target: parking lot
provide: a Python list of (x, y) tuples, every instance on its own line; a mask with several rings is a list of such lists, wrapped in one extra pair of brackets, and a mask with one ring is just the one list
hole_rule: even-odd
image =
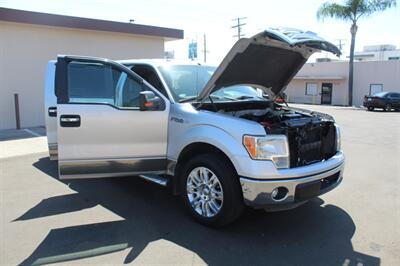
[[(335, 190), (296, 209), (284, 212), (268, 213), (261, 211), (247, 210), (241, 219), (228, 227), (220, 229), (211, 229), (193, 222), (180, 203), (180, 199), (172, 196), (168, 189), (133, 177), (64, 181), (57, 180), (57, 163), (49, 160), (46, 151), (46, 143), (41, 131), (17, 135), (7, 132), (0, 136), (0, 211), (1, 217), (0, 236), (0, 265), (23, 265), (53, 263), (111, 265), (129, 263), (148, 265), (195, 265), (199, 264), (222, 265), (400, 265), (400, 112), (367, 112), (363, 109), (320, 106), (301, 106), (334, 115), (342, 130), (342, 147), (346, 155), (346, 165), (343, 183)], [(14, 137), (7, 137), (6, 133)]]

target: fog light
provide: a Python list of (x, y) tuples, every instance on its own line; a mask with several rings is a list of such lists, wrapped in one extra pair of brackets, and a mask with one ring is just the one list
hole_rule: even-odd
[(284, 187), (276, 187), (271, 193), (271, 198), (275, 201), (281, 201), (285, 199), (287, 197), (288, 193), (288, 189)]

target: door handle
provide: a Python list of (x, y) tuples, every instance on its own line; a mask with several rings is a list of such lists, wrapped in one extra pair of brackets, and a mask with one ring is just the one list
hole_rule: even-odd
[(80, 127), (81, 121), (80, 115), (61, 115), (60, 118), (60, 126), (63, 127)]
[(56, 117), (57, 115), (57, 107), (51, 106), (53, 107), (49, 107), (48, 109), (48, 113), (49, 117)]

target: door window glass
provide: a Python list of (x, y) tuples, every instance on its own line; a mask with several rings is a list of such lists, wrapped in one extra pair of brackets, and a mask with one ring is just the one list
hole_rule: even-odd
[(115, 89), (116, 79), (118, 75), (118, 72), (110, 66), (94, 63), (74, 62), (68, 63), (68, 80), (69, 102), (76, 103), (102, 103), (115, 104)]
[(112, 67), (112, 66), (99, 63), (77, 62), (70, 62), (68, 65), (68, 83), (69, 103), (103, 103), (121, 107), (139, 107), (139, 97), (141, 89), (141, 83), (135, 80), (122, 71)]
[(391, 98), (396, 99), (400, 99), (400, 94), (396, 93), (392, 93), (388, 94), (388, 97)]
[(332, 83), (322, 83), (321, 92), (321, 104), (331, 104), (332, 100)]
[(117, 86), (117, 95), (118, 93), (116, 104), (119, 107), (130, 107), (139, 108), (140, 106), (140, 93), (142, 89), (142, 87), (140, 83), (133, 79), (125, 73), (121, 73)]

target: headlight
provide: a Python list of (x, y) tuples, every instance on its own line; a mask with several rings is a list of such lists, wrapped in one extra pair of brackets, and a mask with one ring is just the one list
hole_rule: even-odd
[(284, 135), (278, 135), (256, 136), (244, 135), (243, 140), (243, 144), (246, 148), (251, 158), (257, 160), (272, 160), (277, 168), (288, 168), (290, 160), (289, 159), (289, 150), (287, 137)]
[(336, 137), (336, 151), (340, 151), (341, 149), (341, 138), (340, 127), (336, 124), (335, 123)]

